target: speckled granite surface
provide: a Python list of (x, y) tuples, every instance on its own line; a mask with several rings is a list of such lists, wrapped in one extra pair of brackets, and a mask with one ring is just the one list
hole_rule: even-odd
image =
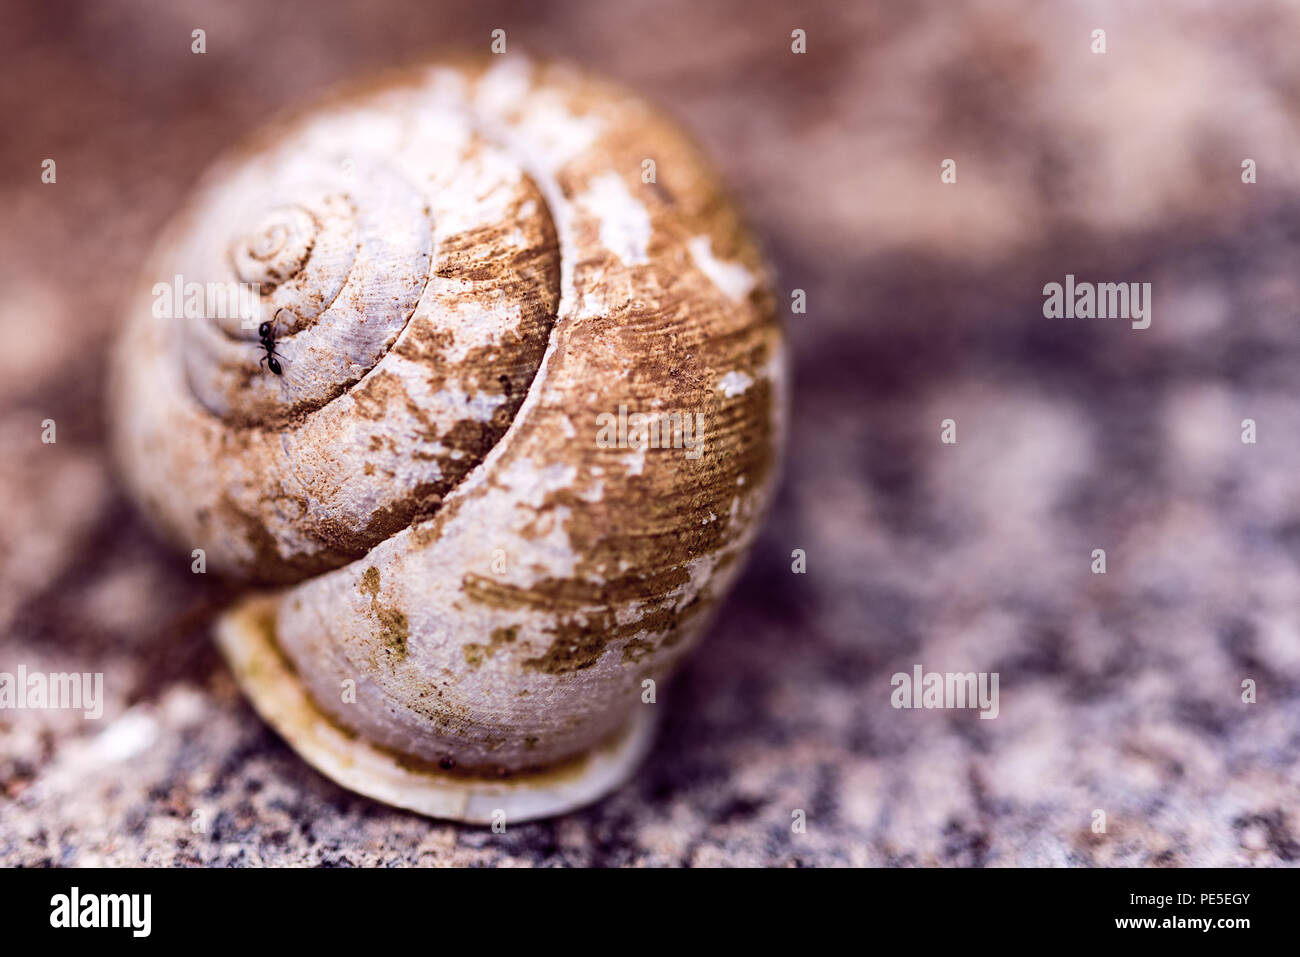
[[(979, 3), (956, 15), (945, 5), (834, 4), (793, 15), (782, 5), (547, 4), (548, 13), (486, 6), (197, 4), (19, 5), (5, 1), (0, 39), (0, 203), (7, 224), (0, 242), (0, 670), (104, 671), (106, 712), (98, 722), (60, 711), (0, 711), (0, 862), (7, 864), (834, 865), (848, 864), (1275, 865), (1300, 861), (1300, 333), (1300, 66), (1291, 49), (1300, 13), (1280, 3), (1162, 10), (1154, 5)], [(685, 119), (719, 160), (768, 243), (785, 287), (807, 290), (809, 314), (789, 318), (797, 387), (785, 487), (748, 570), (712, 633), (669, 692), (657, 748), (634, 782), (593, 809), (499, 833), (429, 821), (347, 793), (309, 769), (245, 706), (208, 639), (208, 623), (232, 592), (153, 543), (114, 485), (104, 451), (99, 395), (116, 302), (154, 233), (210, 156), (272, 109), (307, 98), (334, 81), (445, 47), (480, 44), (499, 25), (519, 47), (566, 55), (627, 80)], [(1153, 325), (1043, 319), (1041, 287), (1065, 277), (1153, 283)], [(999, 672), (1000, 715), (892, 709), (890, 676), (920, 663), (928, 670)], [(789, 54), (789, 31), (808, 29), (809, 54)], [(194, 26), (209, 30), (205, 58), (188, 53)], [(58, 157), (58, 184), (39, 183), (43, 157)], [(957, 185), (938, 183), (944, 157), (958, 160)], [(940, 420), (957, 419), (957, 445), (939, 443)], [(1109, 52), (1090, 55), (1088, 35), (1105, 27)], [(58, 421), (57, 445), (39, 443), (42, 419)], [(1257, 160), (1259, 183), (1240, 183), (1241, 159)], [(790, 573), (791, 549), (807, 550), (807, 575)], [(1241, 444), (1241, 419), (1256, 419), (1258, 443)], [(1107, 549), (1107, 574), (1090, 573), (1092, 549)], [(807, 813), (807, 833), (791, 833), (793, 810)], [(1257, 703), (1240, 700), (1245, 678), (1257, 682)], [(1106, 812), (1107, 833), (1092, 832), (1094, 810)]]

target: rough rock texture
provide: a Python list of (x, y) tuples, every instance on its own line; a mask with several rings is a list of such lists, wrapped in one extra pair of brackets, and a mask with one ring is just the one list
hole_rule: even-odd
[[(1103, 4), (835, 5), (791, 15), (783, 5), (547, 5), (547, 10), (373, 3), (362, 8), (142, 2), (116, 7), (5, 6), (0, 55), (11, 78), (0, 90), (0, 201), (8, 227), (0, 238), (0, 509), (0, 670), (104, 671), (106, 706), (99, 722), (58, 711), (0, 711), (0, 861), (11, 864), (1287, 864), (1300, 860), (1300, 411), (1296, 401), (1300, 291), (1300, 67), (1291, 48), (1300, 13), (1265, 2), (1181, 11)], [(789, 318), (796, 383), (785, 487), (736, 593), (668, 696), (661, 740), (636, 781), (601, 805), (558, 820), (492, 832), (436, 823), (347, 794), (307, 768), (244, 705), (208, 639), (208, 623), (232, 592), (156, 543), (114, 486), (105, 455), (102, 366), (120, 302), (154, 235), (209, 159), (265, 116), (346, 77), (455, 45), (485, 46), (497, 26), (520, 48), (572, 56), (645, 92), (696, 130), (767, 239), (784, 287), (807, 290), (809, 313)], [(890, 676), (920, 663), (928, 670), (999, 672), (1000, 715), (892, 709)], [(1065, 278), (1153, 283), (1153, 324), (1043, 318), (1042, 286)], [(789, 53), (792, 28), (808, 30), (809, 54)], [(188, 52), (193, 28), (208, 29), (208, 54)], [(40, 184), (40, 160), (57, 158), (58, 183)], [(957, 419), (958, 444), (939, 443), (941, 419)], [(957, 159), (957, 185), (938, 182), (943, 158)], [(1090, 574), (1093, 548), (1107, 549), (1107, 575)], [(1106, 28), (1108, 53), (1090, 54), (1089, 34)], [(57, 445), (39, 443), (44, 418), (58, 422)], [(793, 548), (807, 550), (807, 575), (790, 573)], [(1257, 161), (1259, 183), (1241, 183), (1242, 159)], [(1258, 443), (1241, 443), (1242, 419), (1257, 421)], [(1241, 702), (1243, 679), (1256, 681), (1258, 703)], [(807, 813), (807, 833), (791, 833), (794, 810)], [(1090, 829), (1096, 809), (1107, 813), (1107, 834)]]

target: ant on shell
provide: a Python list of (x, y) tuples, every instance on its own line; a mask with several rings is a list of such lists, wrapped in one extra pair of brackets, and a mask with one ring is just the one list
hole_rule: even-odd
[(267, 351), (259, 363), (265, 362), (272, 373), (278, 376), (282, 375), (282, 368), (274, 348), (275, 344), (274, 335), (274, 324), (279, 314), (285, 307), (281, 307), (275, 314), (272, 320), (260, 323), (258, 328), (260, 344)]

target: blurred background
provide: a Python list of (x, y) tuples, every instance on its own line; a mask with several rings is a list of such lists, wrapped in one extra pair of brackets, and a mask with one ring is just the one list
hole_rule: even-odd
[[(109, 4), (0, 1), (0, 666), (105, 673), (105, 717), (96, 723), (64, 711), (0, 711), (0, 863), (14, 864), (1268, 865), (1300, 861), (1300, 335), (1300, 5), (1289, 2), (1179, 3), (696, 3), (293, 2), (126, 0)], [(487, 46), (493, 29), (506, 29), (510, 54), (558, 55), (619, 78), (678, 117), (713, 155), (772, 256), (783, 292), (806, 290), (808, 314), (786, 316), (796, 381), (785, 485), (743, 580), (674, 686), (657, 750), (631, 784), (595, 808), (499, 833), (424, 820), (348, 793), (308, 768), (244, 704), (207, 636), (229, 592), (153, 541), (116, 487), (105, 451), (104, 368), (123, 298), (157, 233), (208, 162), (275, 112), (374, 70)], [(890, 676), (920, 663), (928, 670), (999, 672), (1001, 715), (892, 709)], [(1069, 274), (1088, 281), (1151, 282), (1152, 324), (1043, 318), (1043, 286)], [(958, 421), (958, 444), (939, 442), (942, 419)], [(1107, 574), (1091, 574), (1093, 548), (1107, 550)], [(45, 418), (57, 420), (57, 445), (39, 442)], [(807, 551), (807, 574), (791, 574), (792, 549)], [(957, 184), (940, 183), (940, 162), (956, 160)], [(57, 159), (57, 183), (40, 182), (44, 158)], [(1257, 444), (1242, 444), (1242, 419), (1257, 421)], [(791, 53), (793, 29), (807, 31), (807, 54)], [(1258, 183), (1242, 183), (1242, 160), (1256, 161)], [(206, 30), (206, 54), (190, 53), (195, 28)], [(1093, 30), (1106, 30), (1106, 53), (1091, 53)], [(791, 832), (793, 810), (806, 811), (807, 833)], [(1244, 679), (1256, 682), (1257, 703), (1242, 702)]]

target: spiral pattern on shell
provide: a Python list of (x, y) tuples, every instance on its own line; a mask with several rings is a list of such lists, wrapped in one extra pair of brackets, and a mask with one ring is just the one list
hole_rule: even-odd
[[(211, 170), (158, 246), (133, 305), (114, 366), (112, 404), (116, 452), (129, 489), (148, 516), (184, 549), (203, 548), (212, 570), (271, 587), (269, 634), (316, 706), (341, 728), (405, 759), (469, 773), (510, 774), (549, 767), (597, 746), (628, 723), (647, 677), (662, 678), (701, 631), (749, 545), (771, 493), (779, 454), (783, 380), (781, 339), (762, 259), (692, 143), (644, 102), (574, 69), (511, 58), (419, 69), (279, 121)], [(259, 314), (164, 319), (152, 314), (146, 291), (177, 276), (203, 283), (257, 283)], [(597, 440), (599, 416), (621, 412), (698, 414), (702, 449), (611, 447)], [(267, 373), (254, 319), (271, 321), (283, 375)], [(355, 701), (340, 700), (346, 683), (354, 681)], [(643, 182), (648, 157), (657, 175)]]

